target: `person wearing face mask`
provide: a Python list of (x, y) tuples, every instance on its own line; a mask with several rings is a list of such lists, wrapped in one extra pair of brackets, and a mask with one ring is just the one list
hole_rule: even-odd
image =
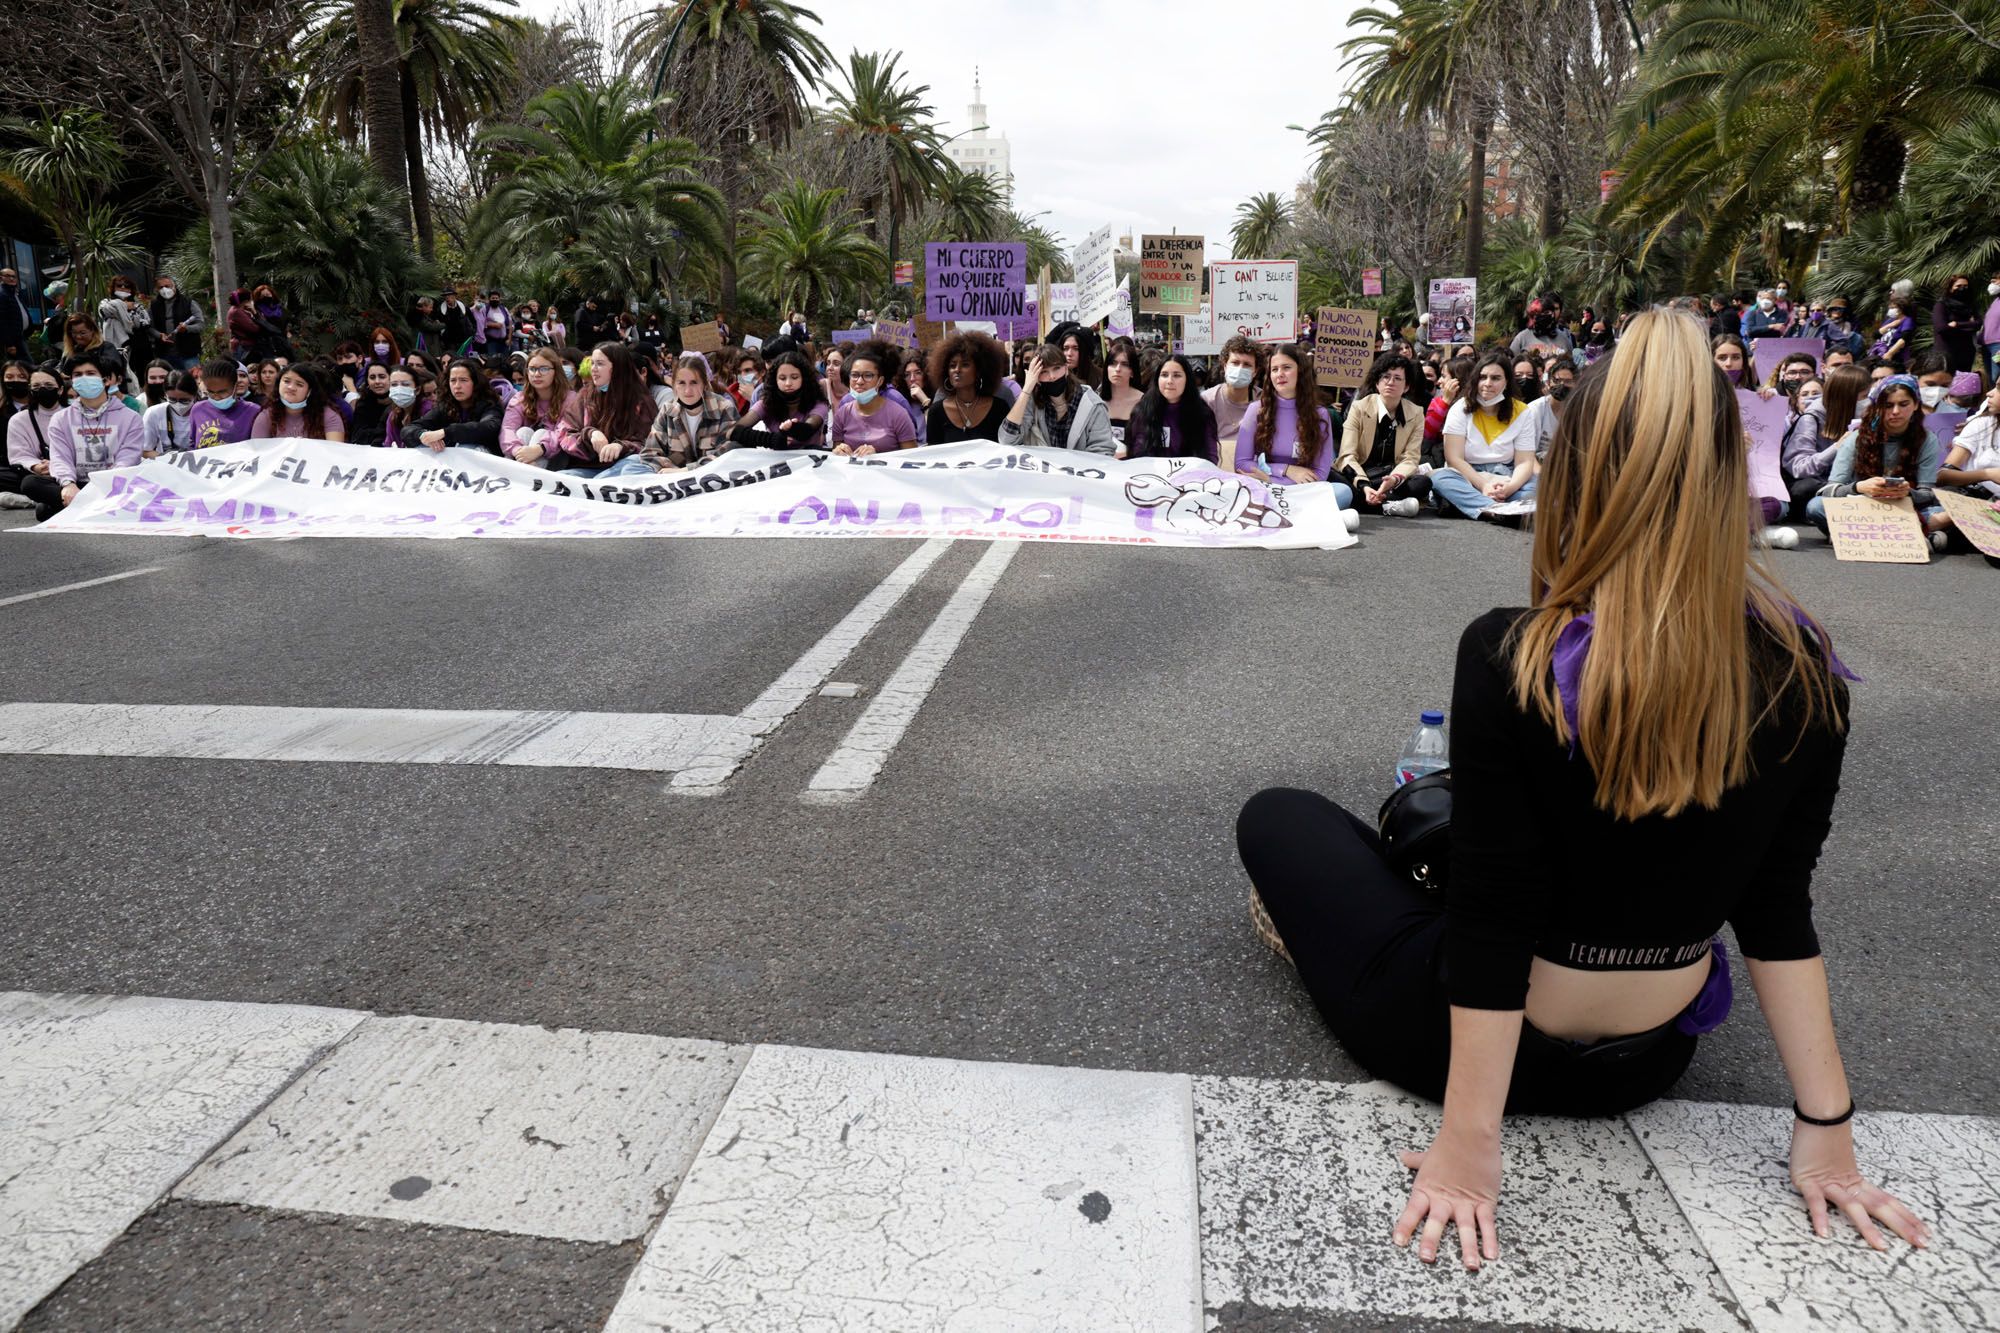
[(45, 369), (30, 370), (24, 362), (14, 361), (6, 365), (9, 406), (17, 402), (12, 391), (17, 384), (22, 391), (18, 408), (7, 415), (5, 429), (5, 465), (0, 467), (0, 494), (7, 497), (6, 507), (34, 507), (35, 501), (24, 492), (24, 483), (31, 477), (47, 478), (49, 471), (49, 442), (51, 425), (62, 406), (60, 382), (55, 374)]
[(1401, 517), (1416, 517), (1432, 489), (1430, 476), (1418, 473), (1423, 448), (1424, 412), (1407, 399), (1408, 388), (1420, 375), (1407, 356), (1391, 353), (1376, 358), (1345, 421), (1342, 445), (1334, 471), (1352, 487), (1358, 511)]
[(1077, 381), (1067, 363), (1063, 346), (1051, 340), (1037, 349), (1029, 366), (1027, 383), (999, 427), (999, 442), (1004, 445), (1064, 448), (1112, 456), (1115, 450), (1107, 406), (1095, 391)]
[(201, 354), (201, 336), (205, 323), (202, 310), (173, 276), (162, 274), (154, 282), (155, 295), (149, 311), (150, 326), (161, 342), (160, 353), (175, 369), (186, 370), (195, 366)]
[(15, 412), (25, 410), (30, 398), (30, 383), (33, 367), (23, 359), (6, 359), (0, 366), (0, 446), (4, 445), (7, 422)]
[(1869, 352), (1872, 357), (1879, 358), (1899, 369), (1905, 364), (1914, 322), (1898, 299), (1892, 296)]
[(430, 412), (432, 405), (430, 391), (436, 382), (426, 371), (406, 365), (392, 370), (389, 375), (387, 395), (389, 404), (384, 416), (382, 446), (401, 449), (403, 430), (421, 419)]
[(1266, 356), (1261, 345), (1242, 335), (1234, 335), (1223, 344), (1221, 380), (1200, 395), (1215, 417), (1218, 435), (1221, 442), (1218, 465), (1229, 472), (1234, 470), (1234, 444), (1252, 400), (1253, 392), (1263, 371)]
[(765, 369), (764, 359), (757, 353), (746, 349), (734, 351), (729, 361), (730, 369), (728, 392), (738, 407), (739, 417), (749, 409), (759, 393)]
[(1756, 292), (1755, 303), (1743, 315), (1739, 332), (1745, 342), (1753, 342), (1761, 338), (1786, 336), (1789, 326), (1788, 314), (1779, 310), (1774, 291), (1770, 289), (1761, 289)]
[(345, 437), (342, 418), (329, 404), (327, 393), (319, 378), (302, 365), (286, 367), (278, 376), (271, 398), (259, 412), (251, 431), (251, 439), (284, 439), (301, 438), (343, 441)]
[(33, 322), (21, 293), (18, 271), (10, 265), (0, 267), (0, 358), (25, 358), (27, 351), (27, 334)]
[(144, 411), (165, 401), (167, 383), (176, 370), (165, 359), (155, 359), (145, 369), (143, 386), (144, 402), (140, 410)]
[(381, 446), (386, 438), (386, 419), (391, 406), (389, 395), (391, 371), (387, 365), (372, 363), (363, 371), (347, 432), (348, 441), (358, 445)]
[(1568, 357), (1574, 352), (1574, 338), (1561, 324), (1562, 304), (1560, 297), (1549, 294), (1528, 302), (1525, 325), (1515, 336), (1508, 348), (1517, 358), (1532, 354), (1546, 356), (1554, 352)]
[(145, 432), (144, 456), (151, 458), (170, 452), (186, 452), (194, 447), (191, 412), (202, 391), (201, 382), (193, 371), (169, 371), (160, 401), (147, 408), (142, 419)]
[[(1434, 502), (1442, 513), (1478, 518), (1494, 505), (1518, 498), (1525, 502), (1533, 497), (1535, 458), (1532, 446), (1518, 448), (1515, 442), (1501, 443), (1507, 428), (1526, 407), (1512, 395), (1509, 357), (1489, 350), (1477, 359), (1456, 403), (1452, 405), (1443, 428), (1444, 453), (1447, 466), (1432, 473)], [(1508, 526), (1519, 526), (1517, 515), (1501, 520)]]
[(37, 504), (37, 521), (46, 521), (72, 503), (96, 472), (135, 465), (143, 459), (146, 430), (139, 415), (110, 394), (109, 376), (123, 366), (114, 356), (84, 355), (72, 366), (71, 385), (75, 400), (56, 414), (48, 429), (48, 473), (31, 473), (22, 479), (22, 491)]
[(257, 404), (244, 400), (238, 386), (241, 367), (226, 357), (205, 362), (200, 371), (202, 398), (193, 405), (189, 419), (194, 448), (204, 448), (239, 442), (249, 438), (259, 412)]
[(135, 282), (128, 276), (118, 276), (111, 280), (108, 295), (98, 306), (98, 322), (106, 344), (129, 359), (137, 359), (130, 349), (136, 336), (141, 341), (140, 352), (148, 350), (145, 345), (151, 341), (150, 336), (141, 336), (141, 330), (150, 335), (150, 317), (146, 308), (137, 302)]
[[(2000, 384), (2000, 271), (1990, 277), (1985, 289), (1989, 300), (1983, 319), (1980, 336), (1985, 358), (1985, 373), (1989, 384)], [(4, 328), (4, 313), (0, 313), (0, 328)], [(4, 302), (4, 290), (0, 290), (0, 302)], [(0, 335), (0, 342), (4, 342), (4, 337)]]
[(1908, 373), (1917, 380), (1919, 401), (1926, 414), (1945, 408), (1954, 374), (1947, 361), (1946, 354), (1935, 346), (1912, 357)]
[(1788, 284), (1784, 279), (1780, 279), (1773, 288), (1775, 311), (1783, 319), (1785, 328), (1789, 331), (1796, 331), (1798, 324), (1793, 303), (1790, 299), (1790, 290)]
[(1502, 447), (1518, 452), (1523, 449), (1532, 451), (1537, 461), (1537, 478), (1555, 433), (1562, 407), (1575, 387), (1577, 373), (1572, 363), (1557, 360), (1547, 367), (1545, 392), (1530, 401), (1494, 443), (1496, 453)]
[(1791, 404), (1796, 415), (1781, 446), (1780, 469), (1790, 497), (1790, 517), (1793, 522), (1806, 521), (1808, 504), (1827, 483), (1841, 442), (1849, 430), (1870, 387), (1868, 372), (1851, 364), (1829, 372), (1824, 380), (1809, 380), (1795, 389)]
[(369, 345), (361, 361), (362, 366), (379, 365), (387, 369), (403, 363), (404, 353), (398, 340), (390, 329), (380, 326), (372, 328)]
[(865, 456), (913, 447), (919, 443), (916, 428), (908, 413), (892, 399), (894, 380), (902, 364), (901, 350), (876, 340), (854, 346), (845, 364), (850, 393), (830, 412), (827, 437), (833, 454)]
[(1965, 274), (1954, 274), (1947, 280), (1943, 294), (1935, 304), (1932, 316), (1935, 349), (1942, 352), (1952, 372), (1972, 370), (1977, 363), (1979, 350), (1978, 343), (1982, 327), (1980, 316), (1973, 302), (1970, 277)]

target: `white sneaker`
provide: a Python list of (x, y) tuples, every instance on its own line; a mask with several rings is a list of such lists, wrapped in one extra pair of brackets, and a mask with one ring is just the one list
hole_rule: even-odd
[(1388, 502), (1381, 506), (1381, 511), (1384, 515), (1409, 518), (1417, 516), (1421, 510), (1420, 502), (1414, 498), (1406, 498)]
[(1799, 538), (1796, 530), (1787, 526), (1770, 526), (1762, 530), (1762, 541), (1765, 546), (1773, 549), (1788, 550), (1797, 549)]
[(0, 509), (31, 509), (35, 507), (35, 502), (25, 495), (14, 492), (0, 492)]
[(1350, 534), (1358, 532), (1360, 524), (1360, 516), (1357, 510), (1351, 509), (1344, 509), (1340, 511), (1343, 524)]
[(1940, 554), (1947, 551), (1949, 543), (1948, 532), (1942, 528), (1929, 534), (1929, 538), (1932, 549)]

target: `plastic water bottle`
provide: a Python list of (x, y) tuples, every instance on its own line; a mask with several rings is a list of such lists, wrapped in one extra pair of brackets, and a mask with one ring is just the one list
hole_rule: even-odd
[(1424, 710), (1420, 716), (1420, 725), (1407, 741), (1397, 762), (1393, 774), (1395, 785), (1399, 786), (1431, 773), (1445, 769), (1449, 764), (1449, 752), (1444, 713), (1438, 710)]

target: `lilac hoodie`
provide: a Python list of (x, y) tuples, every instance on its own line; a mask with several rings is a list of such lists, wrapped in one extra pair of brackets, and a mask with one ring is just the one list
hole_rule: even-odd
[(97, 471), (137, 465), (143, 458), (145, 438), (142, 416), (116, 399), (111, 399), (94, 412), (76, 402), (60, 411), (49, 427), (50, 476), (60, 484), (82, 483)]

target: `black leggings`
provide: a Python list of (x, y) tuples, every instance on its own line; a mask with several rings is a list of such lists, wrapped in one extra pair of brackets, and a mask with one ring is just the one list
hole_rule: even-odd
[[(1393, 471), (1392, 465), (1365, 469), (1366, 482), (1359, 480), (1352, 474), (1343, 474), (1338, 479), (1349, 483), (1354, 492), (1354, 507), (1362, 512), (1379, 515), (1381, 506), (1368, 503), (1364, 496), (1365, 486), (1378, 485)], [(1407, 498), (1423, 502), (1429, 499), (1432, 489), (1431, 477), (1423, 474), (1411, 474), (1403, 478), (1387, 498), (1391, 502)]]
[[(1442, 1101), (1449, 1064), (1450, 1024), (1444, 940), (1444, 903), (1395, 874), (1383, 859), (1376, 830), (1317, 793), (1274, 787), (1251, 798), (1238, 817), (1237, 836), (1241, 858), (1322, 1017), (1349, 1053), (1371, 1074), (1432, 1100)], [(1507, 1102), (1508, 1113), (1613, 1116), (1662, 1096), (1689, 1065), (1697, 1040), (1674, 1029), (1585, 1045), (1547, 1036), (1525, 1022)]]

